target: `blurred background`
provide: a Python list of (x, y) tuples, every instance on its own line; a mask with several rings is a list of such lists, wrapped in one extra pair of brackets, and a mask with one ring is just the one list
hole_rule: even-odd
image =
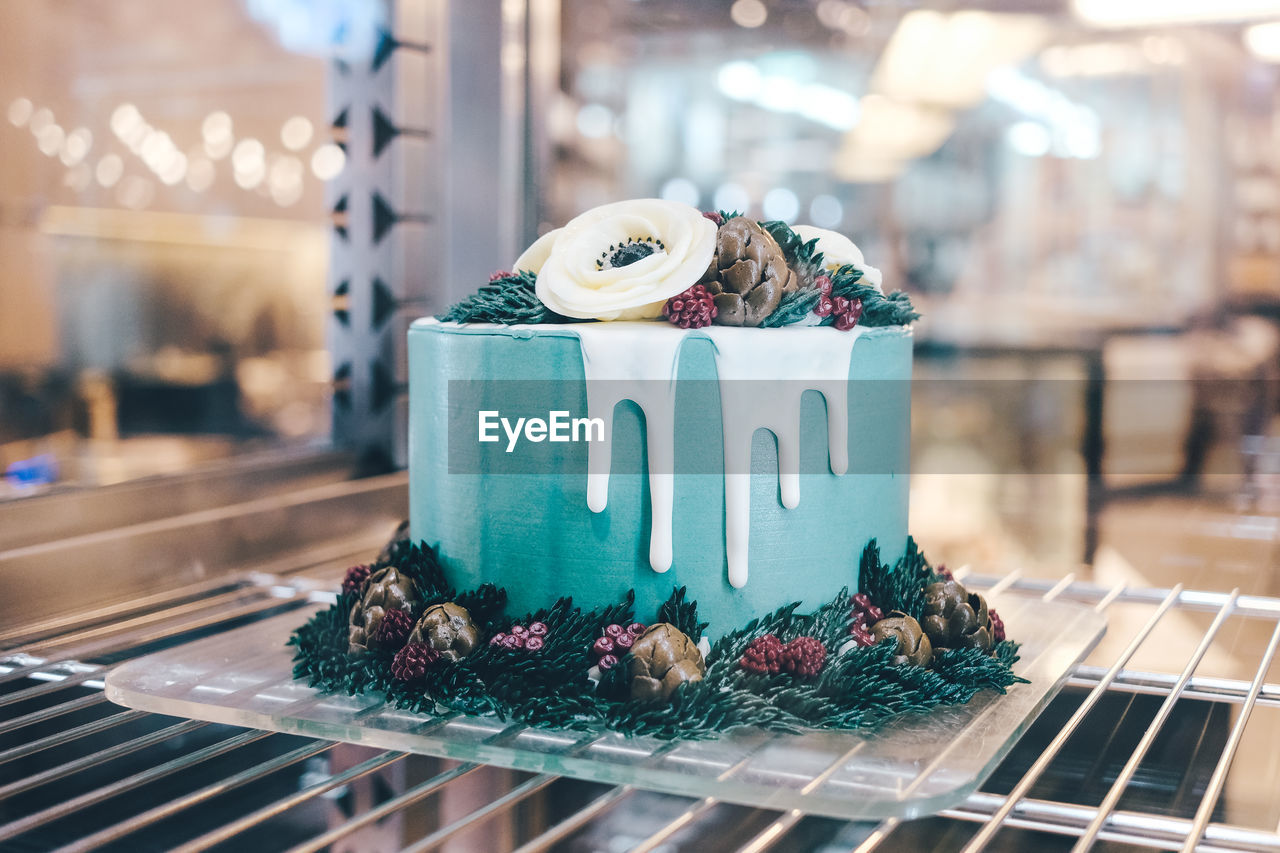
[[(1280, 301), (1280, 3), (1060, 0), (922, 3), (839, 0), (730, 0), (693, 4), (656, 0), (536, 0), (461, 6), (369, 0), (211, 0), (188, 9), (158, 0), (45, 0), (0, 3), (0, 500), (101, 486), (215, 466), (224, 460), (329, 448), (349, 449), (362, 473), (404, 466), (403, 332), (409, 322), (468, 293), (538, 235), (590, 206), (624, 197), (653, 196), (843, 231), (918, 305), (912, 518), (916, 535), (943, 559), (1056, 574), (1116, 551), (1147, 565), (1146, 543), (1275, 513), (1272, 431)], [(1269, 533), (1230, 571), (1275, 592)], [(1219, 574), (1221, 557), (1188, 540), (1179, 549), (1179, 580)]]
[[(422, 767), (324, 791), (297, 809), (255, 810), (358, 761), (358, 746), (280, 772), (273, 740), (240, 753), (270, 759), (234, 794), (180, 814), (165, 803), (242, 766), (200, 758), (229, 728), (132, 714), (104, 701), (99, 666), (306, 604), (384, 544), (406, 508), (405, 334), (409, 323), (474, 291), (539, 234), (604, 201), (652, 195), (848, 233), (918, 308), (912, 430), (911, 530), (936, 563), (1106, 609), (1110, 633), (965, 812), (890, 828), (886, 849), (955, 849), (1039, 755), (1174, 584), (1187, 588), (1036, 788), (1020, 827), (997, 836), (997, 849), (1064, 849), (1136, 754), (1108, 850), (1181, 844), (1233, 726), (1257, 708), (1212, 814), (1215, 849), (1276, 849), (1280, 842), (1280, 665), (1262, 652), (1280, 609), (1280, 596), (1280, 98), (1280, 0), (201, 0), (0, 0), (0, 589), (0, 702), (11, 714), (0, 723), (0, 842), (23, 834), (27, 849), (50, 849), (102, 828), (125, 849), (169, 849), (232, 817), (250, 814), (256, 846), (275, 850), (331, 826), (371, 826), (349, 849), (395, 849), (409, 837), (483, 824), (459, 849), (506, 850), (522, 832), (577, 832), (562, 849), (621, 850), (688, 808), (687, 800), (629, 791), (573, 816), (600, 788), (562, 779), (548, 796), (488, 801), (520, 775), (490, 767), (434, 805), (367, 822), (372, 807), (427, 776)], [(811, 818), (771, 835), (772, 813), (718, 805), (660, 849), (703, 849), (761, 838), (785, 850), (852, 849), (874, 828)], [(1160, 731), (1146, 759), (1132, 751), (1144, 733)], [(146, 787), (156, 764), (185, 772)], [(1165, 725), (1156, 707), (1187, 688)]]

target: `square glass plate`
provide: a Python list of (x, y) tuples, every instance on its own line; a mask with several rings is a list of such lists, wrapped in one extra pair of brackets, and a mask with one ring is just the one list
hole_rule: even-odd
[(562, 775), (777, 810), (791, 809), (843, 819), (913, 818), (954, 806), (976, 790), (1065, 682), (1075, 663), (1088, 654), (1106, 631), (1105, 617), (1087, 605), (1066, 601), (1048, 601), (1014, 590), (993, 597), (1011, 636), (1024, 644), (1015, 671), (1031, 683), (1014, 685), (1005, 696), (986, 690), (968, 704), (900, 718), (872, 733), (815, 730), (794, 735), (744, 729), (707, 742), (675, 742), (624, 736), (601, 729), (588, 732), (545, 730), (504, 722), (493, 717), (439, 716), (406, 712), (387, 705), (378, 697), (323, 694), (292, 679), (289, 634), (312, 614), (304, 609), (134, 660), (114, 669), (106, 679), (106, 696), (114, 702), (145, 711)]

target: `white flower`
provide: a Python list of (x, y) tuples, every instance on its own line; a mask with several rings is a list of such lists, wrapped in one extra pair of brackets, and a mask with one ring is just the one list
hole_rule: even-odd
[[(568, 317), (607, 320), (659, 317), (665, 300), (680, 293), (698, 281), (710, 265), (715, 247), (716, 225), (691, 206), (654, 198), (607, 204), (582, 213), (557, 232), (545, 235), (517, 260), (517, 269), (527, 269), (537, 264), (537, 297), (551, 309)], [(543, 243), (551, 244), (544, 261), (539, 263)]]
[(548, 258), (559, 236), (564, 228), (552, 230), (541, 236), (520, 255), (512, 269), (516, 272), (525, 271), (537, 274)]
[(822, 253), (826, 269), (833, 270), (848, 263), (863, 271), (862, 280), (882, 291), (882, 274), (880, 270), (866, 263), (862, 252), (849, 238), (836, 232), (807, 225), (796, 225), (791, 229), (805, 242), (817, 238), (816, 250)]

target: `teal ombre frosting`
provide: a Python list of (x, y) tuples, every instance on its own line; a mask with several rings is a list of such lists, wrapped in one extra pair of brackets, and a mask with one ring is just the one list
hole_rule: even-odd
[[(906, 542), (907, 528), (911, 331), (902, 327), (866, 329), (854, 344), (849, 367), (849, 473), (839, 477), (826, 470), (827, 422), (822, 395), (807, 391), (801, 407), (801, 466), (802, 474), (799, 506), (788, 510), (780, 504), (776, 444), (768, 431), (758, 430), (753, 440), (749, 577), (742, 589), (731, 586), (726, 578), (724, 477), (713, 473), (677, 474), (675, 479), (672, 569), (658, 574), (649, 565), (650, 506), (643, 415), (635, 405), (623, 402), (615, 410), (608, 506), (598, 514), (587, 509), (586, 447), (583, 443), (538, 444), (536, 473), (509, 473), (511, 458), (476, 440), (477, 406), (523, 415), (565, 408), (576, 417), (588, 414), (583, 359), (573, 326), (502, 327), (454, 325), (419, 320), (409, 331), (411, 535), (435, 544), (459, 589), (491, 582), (508, 589), (513, 613), (533, 611), (567, 594), (584, 607), (614, 603), (634, 587), (639, 620), (649, 622), (674, 586), (686, 585), (712, 638), (792, 601), (802, 601), (802, 610), (828, 601), (844, 586), (856, 587), (858, 558), (867, 540), (878, 538), (890, 558)], [(711, 382), (684, 383), (684, 379), (716, 380), (713, 342), (695, 337), (684, 341), (678, 361), (676, 411), (676, 471), (724, 471), (720, 405)], [(464, 395), (455, 383), (451, 409), (450, 380), (544, 380), (525, 382), (472, 383)]]

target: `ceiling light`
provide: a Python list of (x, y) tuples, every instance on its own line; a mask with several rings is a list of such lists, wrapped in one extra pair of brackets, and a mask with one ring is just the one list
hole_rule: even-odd
[(762, 0), (736, 0), (730, 10), (730, 17), (735, 24), (745, 28), (756, 28), (761, 26), (767, 21), (768, 11)]
[(1155, 0), (1073, 0), (1072, 6), (1076, 15), (1088, 23), (1101, 27), (1139, 27), (1174, 24), (1239, 21), (1280, 16), (1280, 0)]
[(1244, 34), (1245, 43), (1252, 53), (1260, 59), (1269, 62), (1280, 62), (1280, 22), (1270, 22), (1249, 27)]

